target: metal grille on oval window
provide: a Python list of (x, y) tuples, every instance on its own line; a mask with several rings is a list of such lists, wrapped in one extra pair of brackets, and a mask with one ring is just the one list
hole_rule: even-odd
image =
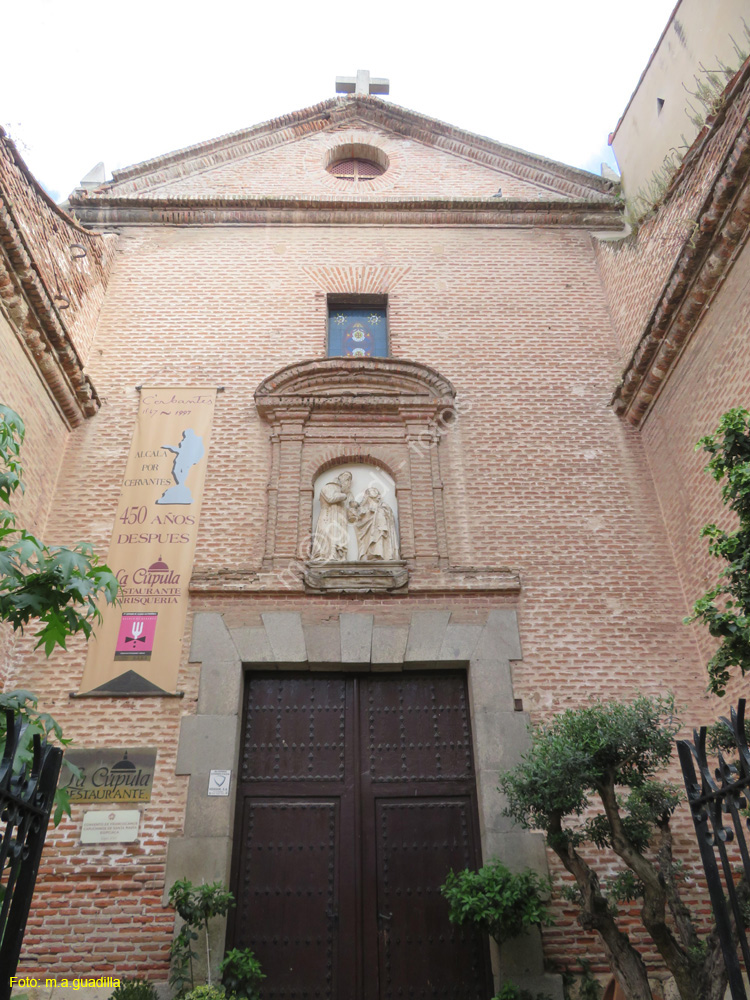
[(331, 165), (328, 169), (331, 174), (336, 177), (352, 181), (371, 179), (384, 173), (384, 168), (375, 162), (359, 158), (351, 158), (338, 161)]

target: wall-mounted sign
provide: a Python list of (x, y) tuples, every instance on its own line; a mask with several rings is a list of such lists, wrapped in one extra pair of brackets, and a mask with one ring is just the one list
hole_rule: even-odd
[(231, 770), (218, 770), (214, 769), (209, 772), (208, 796), (228, 796), (229, 792), (231, 777)]
[[(81, 776), (71, 778), (67, 786), (71, 803), (102, 802), (121, 802), (138, 803), (150, 801), (157, 752), (155, 748), (122, 748), (68, 749), (64, 757), (81, 770)], [(63, 781), (66, 771), (63, 767)]]
[(81, 844), (108, 843), (125, 843), (137, 841), (141, 812), (137, 810), (88, 810), (83, 816), (81, 839)]
[(120, 584), (119, 605), (102, 607), (103, 620), (89, 646), (80, 692), (120, 695), (169, 693), (176, 690), (188, 598), (188, 586), (193, 564), (216, 393), (216, 389), (143, 388), (107, 559)]

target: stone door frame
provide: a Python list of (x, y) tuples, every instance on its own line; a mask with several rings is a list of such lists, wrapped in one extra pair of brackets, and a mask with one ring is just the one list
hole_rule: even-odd
[[(510, 663), (522, 657), (515, 609), (498, 609), (479, 612), (477, 624), (451, 624), (451, 610), (412, 611), (409, 625), (380, 624), (371, 613), (341, 613), (336, 623), (304, 625), (299, 612), (262, 612), (262, 626), (227, 628), (219, 613), (198, 613), (194, 616), (190, 661), (202, 663), (196, 714), (182, 717), (175, 773), (189, 776), (183, 836), (170, 838), (166, 866), (164, 903), (171, 885), (179, 878), (229, 884), (232, 859), (236, 782), (241, 744), (242, 691), (245, 670), (397, 671), (442, 667), (467, 669), (467, 674), (476, 774), (482, 859), (497, 857), (516, 870), (528, 866), (544, 874), (548, 872), (543, 836), (518, 829), (503, 813), (503, 797), (497, 790), (498, 772), (513, 766), (528, 745), (528, 714), (515, 710)], [(558, 976), (544, 976), (540, 934), (527, 934), (503, 959), (502, 973), (524, 987), (561, 996)], [(209, 770), (231, 769), (232, 786), (228, 797), (207, 797)], [(217, 919), (211, 951), (218, 963), (223, 953), (226, 924)], [(492, 957), (497, 975), (497, 956)]]

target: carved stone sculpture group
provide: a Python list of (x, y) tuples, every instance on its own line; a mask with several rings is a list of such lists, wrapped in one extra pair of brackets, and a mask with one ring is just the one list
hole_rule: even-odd
[(360, 501), (356, 500), (352, 492), (352, 474), (344, 471), (320, 490), (320, 511), (313, 541), (312, 559), (316, 562), (343, 562), (348, 561), (349, 524), (353, 524), (356, 537), (359, 561), (390, 561), (399, 559), (398, 534), (393, 510), (382, 498), (379, 488), (375, 486), (368, 487)]

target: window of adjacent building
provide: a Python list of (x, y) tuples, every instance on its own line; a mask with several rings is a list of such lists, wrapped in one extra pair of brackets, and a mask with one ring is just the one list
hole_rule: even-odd
[(376, 305), (360, 304), (338, 304), (329, 300), (328, 349), (328, 356), (349, 357), (388, 357), (388, 340), (385, 302)]

